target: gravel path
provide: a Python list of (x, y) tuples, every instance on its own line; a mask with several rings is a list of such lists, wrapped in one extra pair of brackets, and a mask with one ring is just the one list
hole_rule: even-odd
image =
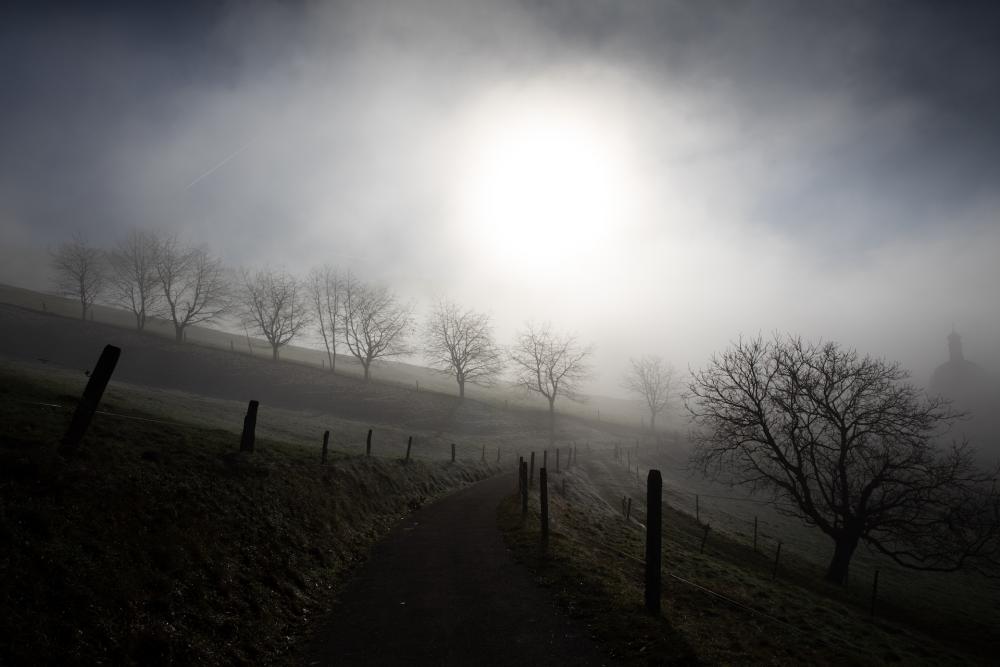
[(513, 491), (511, 477), (504, 475), (479, 483), (416, 512), (397, 527), (374, 550), (372, 556), (343, 590), (332, 613), (318, 632), (309, 663), (325, 665), (600, 665), (612, 664), (588, 637), (586, 628), (566, 616), (554, 605), (551, 595), (531, 581), (527, 571), (510, 558), (497, 525), (496, 510), (502, 498)]

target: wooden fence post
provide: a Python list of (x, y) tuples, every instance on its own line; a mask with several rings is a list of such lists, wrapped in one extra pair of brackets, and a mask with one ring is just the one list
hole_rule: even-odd
[(522, 517), (526, 516), (528, 504), (528, 473), (527, 462), (522, 461), (520, 465), (521, 490), (522, 510)]
[(549, 523), (547, 481), (547, 469), (543, 466), (540, 470), (540, 492), (541, 514), (541, 528), (543, 545), (547, 544), (548, 539)]
[(627, 501), (626, 518), (628, 520), (630, 520), (631, 514), (632, 504), (632, 500), (630, 496)]
[(374, 432), (370, 428), (367, 433), (366, 442), (366, 457), (371, 457), (372, 439), (372, 433)]
[(528, 484), (529, 488), (533, 487), (533, 483), (535, 458), (535, 452), (533, 451), (531, 452), (529, 469)]
[(500, 463), (501, 459), (501, 450), (499, 446), (497, 449), (497, 457), (496, 462), (499, 463)]
[(120, 348), (110, 345), (106, 345), (101, 354), (96, 366), (91, 374), (81, 398), (76, 407), (70, 424), (60, 444), (59, 452), (64, 455), (73, 453), (79, 445), (87, 430), (120, 356)]
[(249, 403), (247, 412), (244, 419), (243, 430), (241, 436), (240, 451), (249, 452), (253, 452), (255, 444), (255, 428), (259, 402), (252, 399)]
[(455, 443), (451, 443), (451, 462), (454, 463), (456, 459), (456, 447)]
[(413, 437), (408, 435), (408, 439), (405, 459), (406, 463), (410, 461)]
[(779, 540), (777, 548), (774, 565), (772, 575), (772, 580), (776, 579), (780, 558), (782, 544)]
[(662, 478), (659, 470), (650, 470), (647, 477), (647, 513), (645, 563), (645, 608), (650, 614), (659, 615), (661, 606), (661, 601), (662, 515)]
[(327, 461), (328, 448), (329, 438), (330, 433), (328, 429), (324, 432), (322, 448), (321, 463), (325, 464)]

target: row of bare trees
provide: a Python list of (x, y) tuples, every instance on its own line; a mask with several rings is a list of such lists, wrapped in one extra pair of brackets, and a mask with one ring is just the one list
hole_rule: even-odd
[(80, 301), (82, 318), (86, 319), (91, 307), (102, 297), (107, 297), (113, 305), (124, 307), (134, 315), (137, 330), (143, 331), (150, 316), (166, 316), (172, 321), (177, 341), (183, 340), (185, 330), (190, 326), (214, 321), (230, 309), (229, 284), (221, 260), (213, 256), (203, 247), (181, 245), (176, 236), (163, 236), (143, 230), (132, 230), (108, 252), (91, 245), (78, 236), (58, 247), (52, 254), (57, 286), (61, 292)]
[[(516, 386), (545, 397), (553, 415), (557, 397), (579, 399), (581, 385), (590, 375), (591, 347), (580, 345), (574, 337), (555, 332), (550, 326), (527, 325), (508, 350), (497, 343), (489, 316), (446, 299), (439, 299), (418, 331), (411, 305), (403, 303), (388, 287), (369, 283), (328, 266), (313, 269), (303, 281), (285, 271), (272, 269), (227, 271), (220, 260), (204, 248), (184, 245), (175, 237), (134, 229), (107, 253), (76, 236), (51, 254), (60, 290), (80, 301), (82, 318), (101, 296), (133, 313), (137, 330), (143, 331), (149, 317), (158, 316), (172, 321), (177, 341), (182, 342), (186, 328), (235, 315), (246, 329), (266, 339), (276, 360), (282, 347), (310, 332), (317, 334), (324, 346), (331, 371), (336, 371), (338, 350), (345, 350), (361, 364), (367, 382), (374, 362), (393, 356), (422, 352), (431, 367), (454, 378), (461, 398), (469, 384), (493, 386), (508, 367), (512, 369)], [(419, 344), (411, 344), (416, 332)]]

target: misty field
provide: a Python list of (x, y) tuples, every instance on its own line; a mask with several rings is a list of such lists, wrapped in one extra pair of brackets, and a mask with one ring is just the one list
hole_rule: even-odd
[[(991, 630), (998, 621), (996, 584), (974, 576), (905, 573), (868, 553), (858, 552), (846, 590), (818, 583), (832, 546), (821, 536), (739, 491), (705, 482), (688, 470), (687, 444), (676, 430), (654, 439), (625, 424), (559, 415), (556, 445), (549, 444), (546, 415), (535, 407), (466, 399), (411, 386), (385, 367), (388, 382), (363, 383), (360, 378), (290, 361), (276, 362), (216, 346), (179, 345), (165, 338), (3, 305), (4, 448), (5, 541), (16, 567), (33, 574), (8, 587), (4, 598), (12, 605), (28, 605), (23, 581), (50, 581), (39, 599), (48, 607), (66, 595), (71, 607), (91, 597), (101, 601), (93, 624), (81, 628), (71, 613), (53, 619), (39, 606), (34, 613), (10, 616), (4, 635), (28, 637), (51, 656), (126, 656), (152, 661), (193, 659), (219, 664), (232, 660), (285, 660), (294, 655), (305, 628), (371, 543), (404, 513), (451, 489), (497, 471), (511, 476), (516, 458), (548, 450), (550, 471), (560, 447), (563, 469), (551, 474), (555, 539), (549, 554), (539, 555), (535, 521), (522, 522), (513, 504), (500, 508), (499, 521), (517, 555), (572, 615), (584, 618), (614, 661), (639, 664), (656, 658), (717, 662), (976, 662), (997, 649)], [(664, 621), (654, 622), (640, 614), (644, 474), (653, 467), (662, 471), (665, 483)], [(62, 462), (50, 455), (100, 348), (107, 341), (123, 346), (121, 361), (78, 461)], [(250, 457), (237, 454), (238, 433), (249, 398), (261, 400), (258, 422), (259, 451)], [(246, 558), (277, 539), (288, 558), (250, 563)], [(870, 582), (875, 568), (882, 574), (874, 620), (869, 617)], [(170, 597), (179, 572), (182, 587), (209, 586), (201, 596)], [(318, 465), (323, 431), (331, 430), (331, 465)], [(235, 621), (237, 615), (257, 618), (265, 630), (253, 634)], [(772, 582), (772, 561), (777, 541), (783, 545), (778, 578)], [(126, 572), (117, 585), (106, 587), (101, 578), (108, 572)], [(368, 428), (373, 430), (373, 459), (363, 457)], [(634, 503), (629, 521), (620, 516), (623, 496)], [(745, 607), (720, 600), (686, 583), (698, 584)], [(566, 470), (566, 455), (575, 446), (579, 465)], [(400, 466), (411, 436), (413, 467)], [(7, 655), (22, 658), (25, 644), (9, 644)], [(758, 524), (758, 551), (751, 544), (754, 518)], [(452, 443), (456, 443), (457, 468), (449, 464)], [(249, 526), (269, 526), (267, 536)]]

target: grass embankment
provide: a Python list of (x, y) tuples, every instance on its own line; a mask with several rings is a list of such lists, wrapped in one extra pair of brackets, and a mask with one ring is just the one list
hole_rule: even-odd
[[(363, 559), (369, 546), (412, 508), (496, 471), (486, 464), (411, 462), (331, 454), (331, 462), (320, 466), (318, 446), (310, 449), (259, 437), (255, 454), (238, 454), (238, 434), (227, 430), (97, 416), (78, 455), (67, 460), (55, 453), (55, 445), (68, 422), (70, 413), (27, 404), (31, 401), (71, 405), (80, 391), (61, 380), (44, 380), (5, 370), (0, 388), (0, 664), (123, 663), (231, 664), (272, 662), (289, 658), (328, 606), (335, 588), (352, 564)], [(120, 397), (101, 409), (158, 418), (145, 403), (132, 404)]]
[[(537, 490), (532, 492), (527, 519), (522, 519), (519, 501), (510, 497), (499, 510), (499, 522), (516, 557), (527, 565), (540, 584), (553, 590), (558, 601), (570, 614), (582, 619), (609, 654), (627, 664), (662, 664), (667, 662), (723, 664), (962, 664), (990, 662), (986, 654), (970, 655), (916, 632), (904, 624), (878, 615), (873, 621), (862, 601), (820, 581), (821, 573), (806, 564), (783, 557), (777, 580), (772, 580), (773, 555), (754, 554), (753, 549), (713, 533), (701, 554), (702, 526), (687, 515), (664, 506), (663, 614), (653, 619), (643, 611), (644, 512), (633, 507), (633, 520), (628, 522), (602, 500), (583, 465), (566, 474), (568, 493), (561, 493), (562, 480), (555, 474), (550, 493), (551, 530), (547, 549), (541, 550)], [(676, 577), (709, 589), (734, 601), (729, 603)]]

